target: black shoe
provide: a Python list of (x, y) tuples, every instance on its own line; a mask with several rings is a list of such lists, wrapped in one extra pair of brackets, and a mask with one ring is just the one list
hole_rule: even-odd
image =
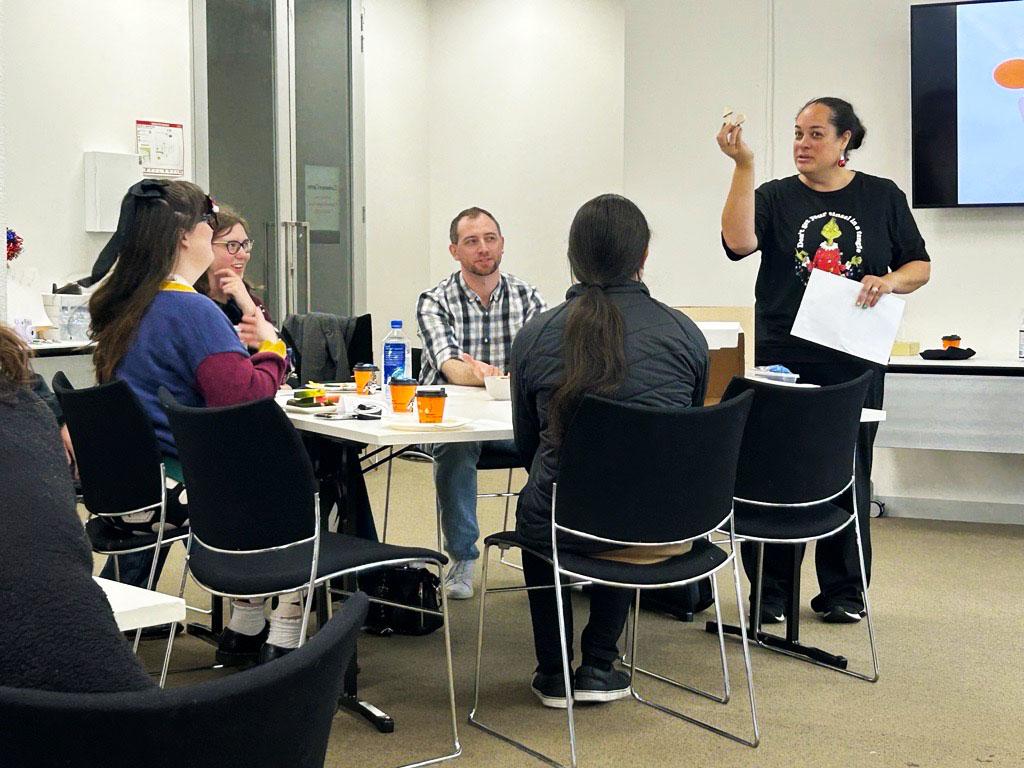
[[(162, 624), (162, 625), (143, 627), (142, 632), (141, 639), (144, 640), (158, 639), (167, 640), (170, 629), (170, 624)], [(126, 639), (133, 642), (136, 634), (137, 630), (128, 630), (123, 632)], [(178, 621), (175, 628), (175, 636), (180, 635), (184, 630), (184, 625)]]
[(536, 672), (532, 680), (531, 689), (545, 707), (567, 709), (567, 704), (563, 673), (551, 674)]
[(836, 603), (831, 605), (825, 606), (821, 617), (823, 622), (835, 624), (844, 623), (858, 623), (865, 614), (861, 607), (845, 603)]
[(256, 661), (258, 653), (265, 643), (269, 630), (269, 623), (265, 622), (263, 629), (255, 635), (246, 635), (227, 628), (223, 630), (215, 656), (216, 662), (225, 666), (240, 666)]
[(293, 648), (287, 648), (270, 644), (265, 642), (259, 650), (256, 663), (262, 665), (282, 657), (296, 649)]
[(577, 669), (575, 674), (574, 697), (576, 701), (585, 702), (608, 702), (628, 697), (630, 693), (630, 676), (623, 671), (614, 669), (604, 670), (592, 666), (582, 665)]
[[(780, 605), (765, 603), (762, 602), (760, 613), (760, 622), (762, 625), (769, 624), (780, 624), (786, 621), (785, 609)], [(753, 613), (753, 609), (751, 609), (751, 614)]]

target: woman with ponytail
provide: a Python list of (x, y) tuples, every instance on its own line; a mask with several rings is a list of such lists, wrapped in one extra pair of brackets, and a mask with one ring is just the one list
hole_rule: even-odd
[[(529, 321), (515, 338), (511, 355), (512, 402), (516, 444), (530, 472), (518, 501), (516, 531), (542, 548), (550, 545), (551, 491), (558, 469), (559, 444), (584, 394), (595, 394), (634, 404), (658, 407), (700, 406), (704, 400), (710, 359), (704, 336), (688, 317), (652, 298), (642, 278), (651, 233), (644, 215), (635, 204), (620, 195), (606, 194), (585, 203), (575, 215), (569, 234), (568, 259), (575, 284), (568, 291), (565, 302)], [(591, 702), (609, 701), (628, 696), (629, 676), (612, 667), (633, 593), (596, 585), (592, 587), (590, 618), (581, 640), (582, 662), (575, 674), (575, 700)], [(554, 591), (550, 589), (530, 590), (529, 595), (538, 664), (531, 688), (545, 706), (564, 708), (566, 704)], [(524, 575), (528, 586), (549, 586), (553, 583), (550, 564), (523, 553)], [(576, 540), (573, 550), (597, 555), (604, 545), (589, 547)], [(567, 628), (572, 626), (571, 605), (565, 602)], [(601, 553), (616, 560), (630, 553)]]

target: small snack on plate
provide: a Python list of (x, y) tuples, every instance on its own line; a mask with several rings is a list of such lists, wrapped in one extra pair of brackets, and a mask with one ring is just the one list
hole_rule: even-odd
[(961, 338), (960, 336), (953, 334), (951, 335), (947, 335), (942, 337), (943, 349), (947, 349), (951, 347), (960, 347)]

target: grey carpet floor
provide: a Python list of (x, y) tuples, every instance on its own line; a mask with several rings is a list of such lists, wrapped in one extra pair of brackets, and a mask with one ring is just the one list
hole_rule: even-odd
[[(629, 700), (577, 709), (577, 734), (581, 766), (759, 766), (765, 768), (816, 766), (928, 767), (1024, 765), (1024, 653), (1020, 650), (1024, 629), (1024, 527), (883, 519), (873, 520), (874, 570), (871, 594), (881, 667), (881, 681), (871, 684), (757, 649), (751, 650), (762, 743), (755, 751)], [(444, 689), (441, 632), (425, 638), (360, 636), (360, 695), (396, 718), (396, 732), (384, 735), (344, 711), (335, 716), (328, 757), (328, 766), (394, 766), (439, 755), (448, 749), (450, 732)], [(523, 593), (490, 597), (479, 717), (563, 761), (568, 758), (564, 713), (542, 708), (528, 688), (534, 662), (529, 614)], [(702, 631), (711, 609), (690, 625), (645, 612), (640, 627), (640, 665), (710, 689), (722, 683), (716, 637)], [(466, 766), (530, 766), (539, 762), (469, 725), (479, 596), (451, 604), (451, 619), (459, 731), (464, 753), (456, 763)], [(397, 461), (393, 479), (389, 542), (432, 546), (436, 535), (430, 466)], [(640, 690), (649, 697), (729, 729), (749, 732), (750, 724), (740, 645), (727, 643), (733, 700), (725, 707), (646, 679)], [(812, 556), (805, 560), (802, 630), (805, 641), (849, 656), (852, 668), (867, 669), (870, 661), (865, 625), (823, 625), (807, 607), (815, 580)], [(183, 635), (175, 643), (172, 668), (212, 663), (212, 646)], [(504, 503), (485, 499), (479, 505), (481, 530), (490, 533), (501, 528)], [(181, 548), (175, 546), (159, 588), (175, 593), (181, 565)], [(737, 609), (731, 576), (720, 580), (723, 615), (734, 622)], [(496, 563), (491, 562), (494, 584), (521, 584), (521, 573)], [(160, 668), (163, 642), (145, 642), (140, 654), (151, 670)], [(384, 470), (367, 476), (375, 510), (383, 508)], [(176, 687), (230, 672), (208, 671), (172, 675), (169, 684)], [(504, 490), (504, 472), (483, 473), (480, 490)], [(578, 634), (586, 601), (575, 595)], [(203, 605), (203, 593), (189, 585), (189, 599)], [(273, 738), (273, 724), (268, 724), (264, 738)]]

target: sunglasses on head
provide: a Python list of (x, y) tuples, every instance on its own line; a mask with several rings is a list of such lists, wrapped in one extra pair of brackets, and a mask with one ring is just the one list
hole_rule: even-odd
[(206, 222), (215, 232), (219, 226), (219, 220), (217, 215), (219, 211), (219, 207), (214, 198), (206, 194), (207, 212), (201, 215), (200, 222)]

